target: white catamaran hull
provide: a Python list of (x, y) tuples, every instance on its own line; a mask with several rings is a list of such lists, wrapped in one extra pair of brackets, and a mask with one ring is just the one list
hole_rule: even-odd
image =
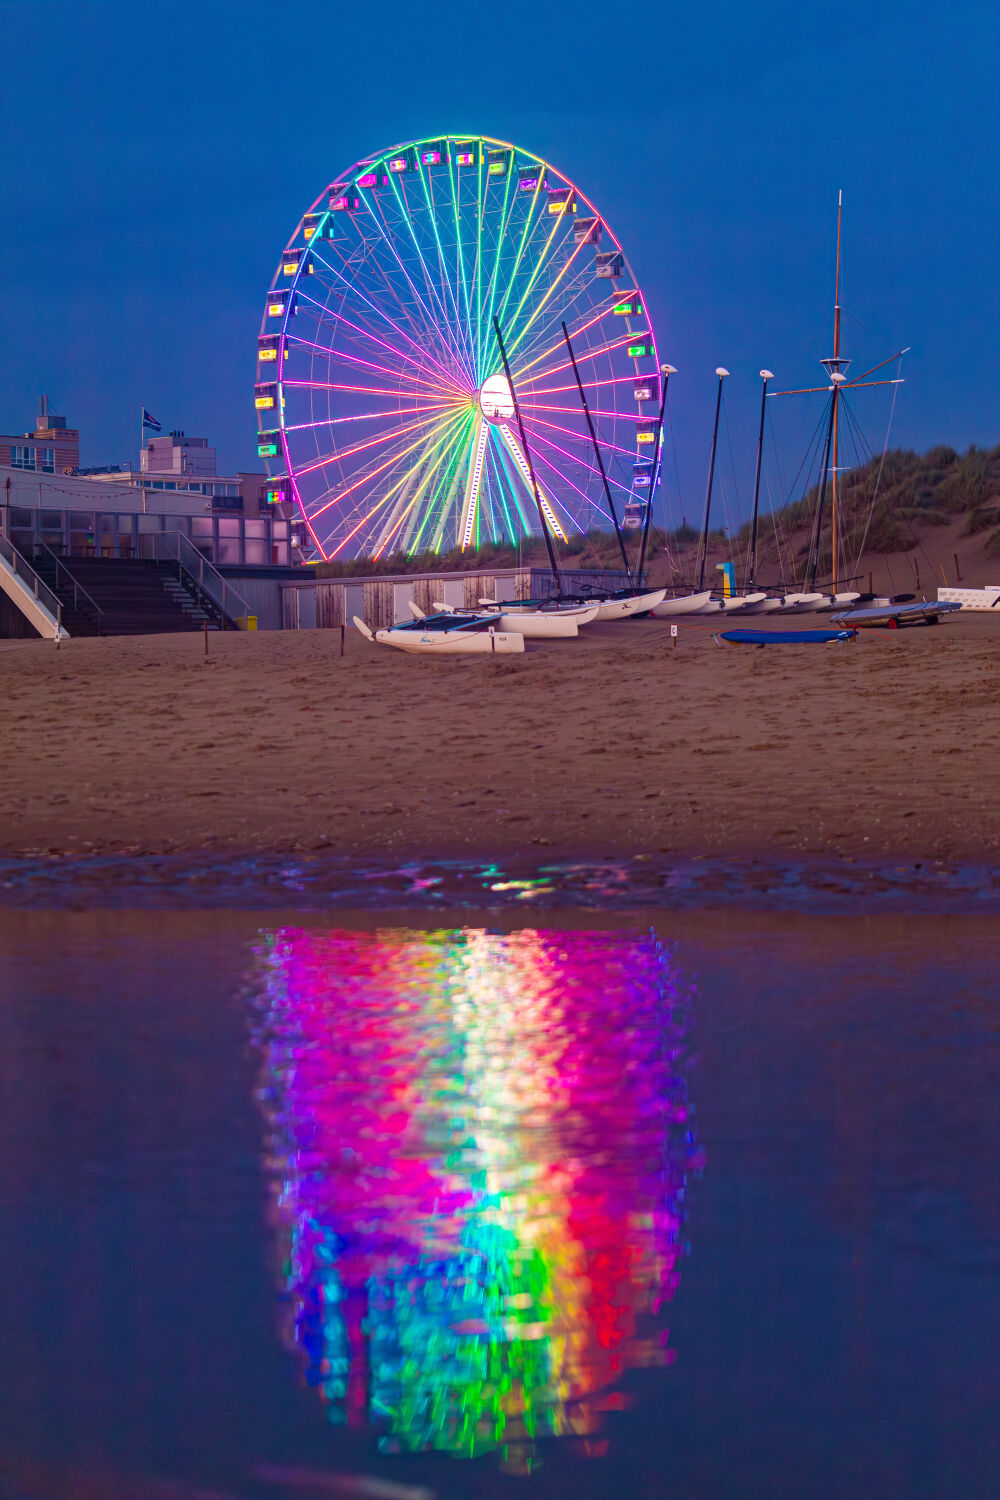
[(781, 599), (777, 597), (769, 597), (765, 597), (751, 604), (746, 605), (743, 612), (747, 614), (753, 614), (770, 613), (781, 609), (782, 605)]
[(720, 602), (723, 611), (727, 613), (745, 613), (764, 603), (766, 599), (766, 595), (760, 591), (749, 595), (723, 597)]
[(597, 621), (621, 619), (653, 610), (665, 600), (666, 588), (629, 597), (596, 601), (597, 607), (596, 617)]
[(783, 611), (800, 613), (817, 611), (823, 608), (826, 603), (826, 596), (819, 593), (794, 593), (785, 596), (782, 606)]
[(535, 639), (552, 638), (570, 638), (578, 636), (580, 626), (588, 624), (597, 617), (598, 612), (596, 604), (577, 609), (549, 610), (504, 610), (499, 615), (500, 628), (505, 631), (517, 632), (526, 637)]
[(461, 631), (436, 631), (432, 629), (421, 631), (387, 628), (375, 632), (374, 639), (380, 644), (396, 647), (410, 653), (435, 654), (472, 654), (515, 653), (525, 650), (523, 633), (499, 630)]
[(711, 590), (706, 590), (702, 592), (664, 600), (652, 608), (651, 612), (655, 618), (667, 618), (671, 616), (684, 615), (700, 611), (711, 599)]
[(597, 615), (597, 604), (579, 605), (557, 604), (542, 608), (527, 603), (523, 606), (511, 602), (499, 603), (492, 600), (480, 599), (480, 607), (494, 616), (500, 629), (519, 633), (528, 638), (537, 639), (576, 638), (580, 626), (591, 622)]

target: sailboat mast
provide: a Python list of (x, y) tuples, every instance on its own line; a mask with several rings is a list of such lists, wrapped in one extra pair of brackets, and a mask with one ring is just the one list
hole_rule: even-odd
[(723, 383), (729, 372), (722, 367), (717, 367), (718, 386), (710, 464), (707, 488), (703, 530), (701, 544), (700, 568), (697, 591), (703, 590), (707, 556), (707, 546), (709, 531), (710, 511), (713, 487)]
[(831, 447), (838, 389), (835, 378), (831, 410), (826, 439), (822, 470), (821, 484), (815, 518), (813, 535), (810, 547), (810, 563), (807, 587), (810, 592), (814, 591), (820, 555), (822, 526), (830, 469)]
[(509, 365), (498, 318), (494, 315), (493, 322), (498, 347), (520, 434), (522, 447), (527, 465), (542, 531), (546, 545), (557, 598), (563, 598), (562, 581), (542, 504), (526, 432)]
[(656, 492), (662, 449), (662, 437), (668, 385), (670, 375), (676, 372), (676, 367), (664, 363), (661, 367), (662, 381), (661, 397), (653, 460), (650, 493), (643, 525), (642, 539), (635, 582), (641, 588), (654, 501)]
[(765, 421), (768, 380), (773, 379), (773, 373), (766, 369), (759, 371), (763, 382), (758, 443), (756, 462), (755, 482), (750, 544), (749, 566), (746, 584), (746, 592), (754, 591), (756, 583), (756, 567), (759, 501)]
[(626, 575), (626, 581), (631, 582), (631, 571), (624, 540), (611, 492), (591, 413), (576, 361), (566, 322), (563, 321), (561, 326), (568, 351), (599, 470), (607, 502), (613, 523)]
[[(837, 587), (838, 456), (839, 381), (834, 381), (831, 441), (831, 501), (832, 593), (836, 595)], [(833, 370), (836, 374), (840, 374), (840, 329), (841, 317), (840, 294), (842, 202), (842, 189), (838, 194), (837, 241), (835, 283), (834, 332)]]

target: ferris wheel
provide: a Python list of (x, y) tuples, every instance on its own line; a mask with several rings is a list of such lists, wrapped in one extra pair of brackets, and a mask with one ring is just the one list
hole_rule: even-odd
[[(541, 529), (540, 511), (555, 538), (613, 525), (613, 515), (633, 517), (651, 501), (660, 380), (655, 336), (641, 292), (622, 248), (596, 209), (569, 180), (533, 154), (489, 137), (447, 137), (406, 143), (357, 163), (327, 187), (298, 224), (277, 267), (261, 326), (255, 399), (259, 428), (258, 452), (267, 462), (273, 495), (298, 506), (316, 558), (375, 557), (517, 541)], [(598, 455), (583, 410), (574, 360), (594, 424)]]

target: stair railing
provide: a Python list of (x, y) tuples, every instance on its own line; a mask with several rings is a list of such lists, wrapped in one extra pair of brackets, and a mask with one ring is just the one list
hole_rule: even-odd
[(143, 534), (140, 539), (144, 554), (149, 543), (155, 560), (175, 562), (178, 568), (178, 577), (183, 584), (186, 575), (198, 591), (223, 618), (223, 622), (238, 628), (241, 621), (245, 622), (252, 612), (248, 603), (182, 531)]
[(59, 598), (40, 576), (28, 560), (13, 544), (6, 535), (0, 532), (0, 554), (24, 586), (31, 590), (35, 598), (56, 621), (57, 636), (61, 636), (63, 632), (61, 617), (63, 604)]
[(67, 581), (66, 588), (73, 591), (73, 609), (81, 610), (81, 600), (85, 601), (85, 607), (95, 614), (98, 635), (101, 634), (102, 621), (104, 612), (90, 594), (76, 579), (70, 570), (54, 551), (42, 539), (35, 537), (33, 544), (35, 557), (41, 555), (50, 559), (55, 566), (56, 578), (56, 590), (60, 588), (60, 573), (64, 574)]

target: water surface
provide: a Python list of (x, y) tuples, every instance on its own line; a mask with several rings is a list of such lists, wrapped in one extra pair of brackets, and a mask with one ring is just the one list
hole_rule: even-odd
[[(996, 1022), (1000, 944), (992, 918), (616, 915), (554, 910), (501, 914), (443, 909), (429, 916), (24, 911), (0, 916), (0, 1495), (162, 1494), (161, 1481), (243, 1497), (304, 1494), (304, 1470), (426, 1489), (444, 1496), (976, 1496), (997, 1491), (995, 1343), (1000, 1265)], [(317, 1493), (363, 1493), (343, 1477)]]

